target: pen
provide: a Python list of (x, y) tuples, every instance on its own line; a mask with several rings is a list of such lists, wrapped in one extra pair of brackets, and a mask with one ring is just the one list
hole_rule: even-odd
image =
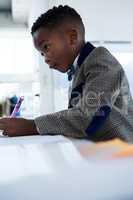
[(16, 117), (17, 114), (19, 110), (23, 100), (24, 100), (24, 97), (22, 95), (18, 100), (10, 116), (12, 119), (12, 117)]

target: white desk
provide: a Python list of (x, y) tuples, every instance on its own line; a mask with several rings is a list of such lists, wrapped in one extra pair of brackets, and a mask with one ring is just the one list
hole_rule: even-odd
[(73, 144), (80, 145), (79, 140), (72, 140), (72, 142), (66, 138), (61, 136), (32, 136), (28, 137), (8, 138), (0, 138), (0, 200), (76, 200), (133, 200), (133, 160), (131, 159), (115, 161), (85, 160), (78, 152)]

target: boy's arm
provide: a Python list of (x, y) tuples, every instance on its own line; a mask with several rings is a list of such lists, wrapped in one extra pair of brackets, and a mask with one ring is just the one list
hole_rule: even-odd
[[(123, 71), (121, 71), (121, 68), (116, 60), (115, 59), (113, 63), (113, 57), (112, 60), (111, 66), (108, 67), (108, 63), (105, 62), (103, 65), (101, 62), (95, 64), (95, 66), (90, 66), (88, 71), (88, 67), (86, 66), (85, 70), (86, 82), (84, 87), (82, 96), (79, 101), (73, 108), (66, 110), (46, 115), (36, 118), (35, 121), (36, 125), (39, 129), (40, 134), (44, 135), (46, 134), (50, 134), (54, 135), (59, 134), (68, 136), (73, 137), (78, 137), (82, 138), (87, 136), (86, 131), (88, 128), (93, 119), (93, 118), (101, 106), (108, 106), (112, 109), (113, 106), (117, 97), (118, 97), (120, 91), (121, 81), (123, 75)], [(116, 69), (113, 69), (113, 64), (115, 64)]]

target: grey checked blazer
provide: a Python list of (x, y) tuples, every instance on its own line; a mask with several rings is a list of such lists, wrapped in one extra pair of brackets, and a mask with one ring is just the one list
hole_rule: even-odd
[(102, 141), (112, 139), (117, 137), (124, 140), (129, 142), (133, 142), (133, 101), (131, 96), (128, 82), (124, 71), (121, 65), (115, 58), (106, 48), (102, 47), (95, 47), (89, 43), (87, 43), (81, 51), (76, 70), (73, 80), (72, 85), (72, 89), (71, 94), (69, 98), (69, 104), (68, 109), (58, 112), (41, 116), (35, 119), (36, 126), (37, 126), (41, 135), (47, 135), (45, 134), (55, 135), (59, 135), (59, 134), (71, 137), (83, 138), (87, 138), (93, 141)]

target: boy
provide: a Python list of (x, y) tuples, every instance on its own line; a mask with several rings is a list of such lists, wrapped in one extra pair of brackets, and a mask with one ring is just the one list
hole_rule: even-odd
[(34, 46), (44, 58), (49, 67), (64, 73), (67, 72), (69, 81), (72, 81), (72, 86), (70, 96), (68, 109), (58, 112), (38, 117), (34, 120), (30, 120), (21, 118), (16, 119), (14, 118), (4, 118), (0, 120), (0, 129), (4, 130), (4, 135), (8, 134), (9, 136), (30, 135), (34, 135), (39, 134), (44, 135), (49, 134), (54, 135), (59, 134), (71, 137), (83, 138), (87, 138), (94, 141), (108, 140), (117, 137), (126, 141), (131, 142), (133, 141), (133, 103), (128, 84), (125, 74), (119, 62), (112, 56), (108, 50), (103, 47), (96, 48), (88, 42), (85, 42), (85, 29), (80, 15), (72, 8), (68, 6), (59, 6), (54, 8), (41, 15), (33, 25), (31, 33), (33, 38)]

